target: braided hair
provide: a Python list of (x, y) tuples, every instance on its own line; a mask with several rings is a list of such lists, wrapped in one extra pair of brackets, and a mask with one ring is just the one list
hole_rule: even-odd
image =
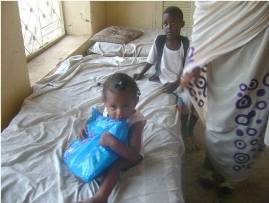
[(103, 85), (103, 92), (102, 92), (104, 100), (105, 100), (105, 94), (107, 90), (108, 90), (114, 93), (118, 93), (124, 91), (126, 91), (130, 93), (134, 98), (134, 99), (138, 100), (141, 93), (134, 79), (124, 73), (115, 73), (107, 78)]

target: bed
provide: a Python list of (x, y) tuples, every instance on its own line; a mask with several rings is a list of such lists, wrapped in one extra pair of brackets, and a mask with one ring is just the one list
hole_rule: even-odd
[(95, 41), (97, 42), (92, 42), (92, 44), (88, 49), (88, 54), (97, 54), (105, 56), (116, 56), (125, 57), (123, 56), (132, 57), (147, 57), (147, 56), (154, 41), (157, 35), (163, 34), (163, 31), (160, 29), (137, 29), (142, 32), (143, 32), (143, 35), (135, 39), (130, 41), (127, 43), (114, 43)]
[[(41, 202), (72, 202), (91, 197), (98, 189), (98, 182), (85, 183), (81, 182), (71, 174), (68, 171), (62, 160), (63, 151), (68, 141), (80, 131), (90, 114), (91, 107), (101, 104), (101, 93), (102, 87), (100, 86), (108, 76), (116, 72), (123, 72), (131, 75), (143, 68), (145, 61), (145, 57), (110, 57), (94, 54), (86, 56), (73, 56), (64, 61), (53, 74), (45, 77), (35, 85), (33, 94), (26, 98), (20, 111), (3, 132), (1, 137), (2, 147), (2, 173), (1, 178), (2, 184), (1, 189), (3, 202)], [(118, 203), (180, 203), (184, 202), (181, 183), (181, 173), (182, 155), (184, 151), (184, 145), (181, 137), (179, 116), (175, 105), (176, 99), (174, 95), (161, 93), (160, 84), (155, 82), (150, 82), (146, 78), (137, 82), (142, 93), (137, 107), (145, 116), (148, 120), (144, 130), (143, 137), (145, 152), (145, 158), (140, 164), (123, 173), (109, 198), (109, 202)]]

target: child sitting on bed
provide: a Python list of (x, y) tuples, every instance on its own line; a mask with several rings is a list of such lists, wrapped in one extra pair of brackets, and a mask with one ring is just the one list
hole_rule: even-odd
[(106, 202), (120, 175), (121, 171), (129, 168), (135, 165), (141, 161), (143, 157), (143, 150), (142, 137), (143, 129), (146, 123), (146, 119), (139, 111), (135, 109), (137, 102), (138, 104), (140, 92), (135, 81), (127, 75), (122, 73), (117, 73), (110, 76), (105, 82), (103, 86), (103, 101), (105, 107), (103, 111), (103, 115), (110, 117), (114, 119), (127, 119), (129, 128), (129, 132), (128, 135), (129, 139), (128, 143), (128, 147), (123, 144), (116, 139), (109, 133), (104, 133), (101, 138), (99, 143), (104, 146), (109, 147), (116, 153), (121, 157), (121, 158), (112, 165), (102, 176), (102, 182), (100, 187), (96, 194), (91, 198), (87, 200), (81, 202), (98, 203), (102, 203)]
[(194, 115), (193, 108), (191, 108), (191, 103), (186, 92), (178, 86), (183, 69), (187, 52), (189, 46), (189, 42), (188, 38), (180, 35), (181, 28), (184, 26), (183, 13), (178, 7), (172, 6), (166, 9), (163, 14), (163, 28), (166, 35), (161, 35), (157, 36), (155, 42), (150, 51), (148, 56), (146, 65), (140, 73), (134, 75), (134, 79), (138, 80), (143, 78), (145, 73), (155, 64), (155, 74), (148, 79), (151, 81), (160, 81), (163, 85), (163, 92), (168, 93), (173, 93), (177, 98), (177, 109), (181, 112), (183, 125), (182, 132), (184, 136), (189, 142), (186, 149), (193, 147), (192, 134), (193, 128), (195, 124), (197, 119), (197, 115)]

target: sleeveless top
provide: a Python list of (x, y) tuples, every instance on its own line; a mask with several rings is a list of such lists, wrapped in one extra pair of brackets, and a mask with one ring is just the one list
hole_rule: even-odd
[[(142, 122), (146, 121), (146, 119), (140, 111), (136, 110), (136, 112), (131, 115), (127, 120), (129, 127), (129, 128), (133, 125), (138, 122)], [(144, 150), (143, 137), (143, 133), (141, 136), (141, 143), (140, 152), (139, 152), (142, 157), (144, 157)], [(103, 110), (103, 116), (104, 116), (108, 117), (108, 113), (106, 107), (103, 106), (103, 107), (96, 108), (102, 112)]]

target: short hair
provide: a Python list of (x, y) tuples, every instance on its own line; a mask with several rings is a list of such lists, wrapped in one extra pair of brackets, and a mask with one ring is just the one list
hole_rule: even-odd
[(167, 7), (163, 13), (164, 14), (168, 14), (174, 17), (180, 19), (178, 20), (183, 20), (183, 13), (181, 9), (175, 6), (169, 6), (171, 7)]
[(107, 90), (108, 90), (114, 93), (119, 93), (123, 91), (125, 92), (126, 91), (131, 94), (134, 98), (135, 99), (139, 99), (140, 93), (140, 91), (137, 85), (137, 84), (133, 78), (124, 73), (116, 73), (106, 78), (108, 79), (104, 82), (103, 89), (103, 93), (102, 91), (103, 97), (103, 99), (105, 99), (105, 95)]

